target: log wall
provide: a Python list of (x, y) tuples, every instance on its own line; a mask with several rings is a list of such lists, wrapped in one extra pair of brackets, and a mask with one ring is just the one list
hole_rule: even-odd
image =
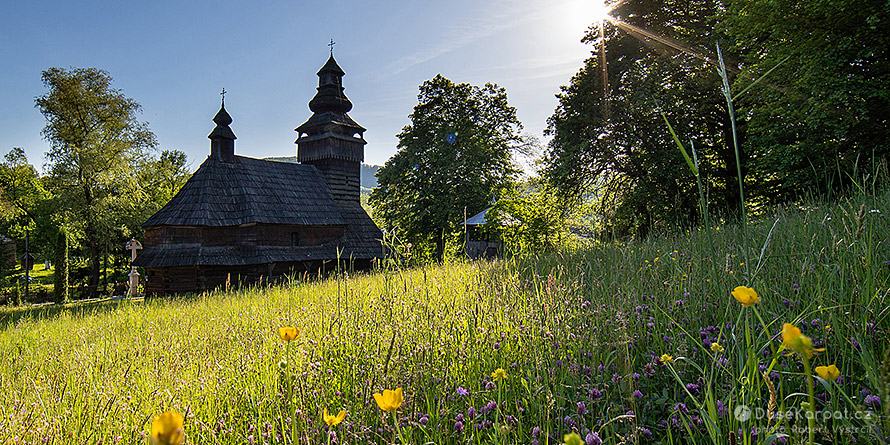
[(315, 246), (335, 241), (341, 238), (345, 232), (345, 227), (329, 226), (311, 226), (256, 224), (242, 226), (212, 227), (193, 227), (171, 226), (151, 227), (146, 229), (145, 241), (147, 245), (161, 247), (178, 246)]

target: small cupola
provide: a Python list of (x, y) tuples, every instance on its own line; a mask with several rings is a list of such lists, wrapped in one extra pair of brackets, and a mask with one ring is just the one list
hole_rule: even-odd
[(229, 125), (234, 121), (224, 108), (224, 95), (223, 97), (221, 107), (212, 120), (217, 125), (208, 136), (211, 141), (211, 157), (224, 162), (234, 162), (234, 141), (236, 137)]
[(321, 113), (329, 111), (346, 113), (352, 109), (352, 104), (343, 92), (342, 79), (345, 73), (335, 60), (332, 54), (327, 62), (317, 73), (319, 80), (319, 84), (316, 94), (310, 102), (309, 109), (316, 113)]

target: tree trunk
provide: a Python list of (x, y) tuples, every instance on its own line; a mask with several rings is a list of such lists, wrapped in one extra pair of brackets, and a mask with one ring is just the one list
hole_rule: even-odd
[(436, 240), (436, 257), (439, 262), (444, 262), (445, 244), (444, 233), (444, 229), (442, 229), (439, 234)]
[(88, 290), (88, 296), (95, 299), (98, 295), (98, 287), (100, 279), (100, 254), (98, 244), (91, 236), (88, 240), (88, 245), (90, 252), (91, 260), (90, 258), (91, 265), (91, 269)]

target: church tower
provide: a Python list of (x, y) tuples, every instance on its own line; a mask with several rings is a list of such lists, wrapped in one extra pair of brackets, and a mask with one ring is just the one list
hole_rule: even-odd
[(224, 96), (221, 107), (217, 114), (213, 117), (213, 122), (217, 124), (216, 126), (208, 137), (211, 141), (211, 156), (217, 160), (228, 163), (234, 162), (234, 143), (236, 136), (229, 126), (234, 121), (224, 108)]
[(348, 116), (347, 112), (352, 109), (352, 104), (343, 92), (342, 78), (345, 74), (332, 56), (318, 72), (319, 84), (316, 94), (309, 103), (309, 107), (313, 114), (308, 120), (297, 128), (297, 160), (302, 164), (314, 165), (323, 176), (335, 201), (342, 203), (360, 203), (360, 173), (366, 141), (362, 138), (365, 129)]

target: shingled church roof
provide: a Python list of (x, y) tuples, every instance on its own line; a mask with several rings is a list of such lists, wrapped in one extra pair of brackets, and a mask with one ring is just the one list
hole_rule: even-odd
[(345, 221), (332, 200), (324, 180), (313, 165), (276, 162), (240, 156), (234, 156), (234, 162), (223, 162), (210, 155), (171, 201), (144, 223), (142, 227), (167, 226), (234, 226), (251, 223), (311, 225), (345, 225)]
[[(270, 265), (270, 272), (276, 263), (312, 265), (320, 260), (367, 260), (383, 257), (382, 233), (361, 206), (359, 196), (359, 174), (365, 141), (360, 137), (364, 129), (347, 115), (352, 105), (343, 93), (342, 81), (343, 71), (331, 57), (319, 73), (319, 87), (309, 106), (314, 115), (297, 130), (309, 133), (298, 138), (299, 164), (272, 161), (234, 155), (235, 134), (229, 126), (233, 122), (223, 103), (214, 119), (216, 126), (208, 137), (211, 141), (211, 154), (171, 200), (142, 225), (146, 230), (146, 237), (155, 236), (153, 245), (148, 243), (132, 264), (149, 269), (188, 266), (241, 266)], [(256, 238), (256, 230), (267, 230), (271, 238)], [(299, 238), (306, 234), (314, 245), (302, 245)], [(200, 288), (211, 284), (196, 281), (188, 284)], [(160, 284), (157, 291), (164, 292), (167, 284)], [(259, 229), (252, 225), (270, 226)], [(162, 280), (173, 279), (167, 274)]]

